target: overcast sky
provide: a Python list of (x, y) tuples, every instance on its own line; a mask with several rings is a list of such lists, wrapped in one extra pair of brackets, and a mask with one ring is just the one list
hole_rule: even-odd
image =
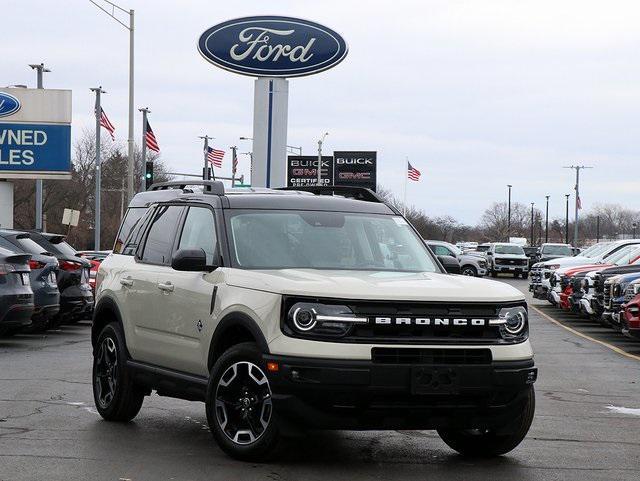
[[(121, 0), (123, 6), (136, 9), (136, 107), (150, 107), (150, 121), (161, 148), (163, 160), (175, 171), (200, 173), (202, 145), (197, 136), (205, 133), (215, 137), (215, 146), (226, 150), (236, 143), (244, 153), (252, 147), (237, 137), (252, 135), (253, 79), (214, 68), (197, 53), (196, 40), (205, 29), (224, 20), (253, 14), (276, 14), (302, 17), (322, 23), (341, 33), (349, 44), (349, 55), (339, 66), (317, 75), (290, 80), (288, 144), (302, 146), (304, 154), (314, 154), (319, 136), (327, 130), (326, 150), (378, 150), (380, 183), (402, 195), (405, 156), (423, 173), (421, 181), (408, 186), (408, 201), (431, 215), (451, 215), (474, 224), (493, 201), (506, 199), (506, 184), (513, 184), (513, 201), (543, 205), (545, 194), (551, 195), (551, 216), (564, 217), (564, 194), (572, 192), (574, 173), (561, 167), (578, 163), (596, 167), (584, 172), (581, 198), (586, 209), (599, 202), (614, 202), (640, 210), (639, 152), (640, 132), (640, 1), (533, 0), (312, 1), (246, 1), (241, 2)], [(54, 71), (45, 77), (45, 87), (73, 89), (73, 136), (93, 127), (91, 87), (101, 85), (107, 92), (102, 105), (116, 127), (117, 140), (125, 144), (127, 133), (128, 32), (86, 0), (3, 0), (0, 84), (35, 84), (35, 74), (26, 64), (44, 62)], [(240, 173), (248, 173), (248, 157), (241, 157)], [(137, 114), (135, 132), (139, 139), (142, 119)], [(223, 171), (230, 172), (229, 153)]]

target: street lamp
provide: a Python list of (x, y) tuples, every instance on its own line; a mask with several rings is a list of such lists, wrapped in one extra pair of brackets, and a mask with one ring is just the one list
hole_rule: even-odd
[[(43, 211), (43, 198), (44, 194), (43, 179), (37, 179), (36, 182), (35, 202), (36, 206), (36, 213), (35, 228), (40, 231), (44, 230)], [(37, 89), (43, 89), (43, 73), (48, 73), (52, 71), (44, 66), (44, 62), (39, 64), (29, 64), (29, 67), (37, 71)]]
[(534, 235), (534, 202), (531, 202), (531, 221), (530, 225), (531, 233), (531, 246), (535, 246)]
[(326, 131), (322, 136), (320, 140), (318, 140), (318, 157), (317, 180), (317, 185), (321, 187), (322, 179), (322, 145), (326, 137), (326, 136), (330, 135)]
[(508, 215), (507, 236), (507, 242), (509, 242), (511, 231), (511, 192), (512, 186), (513, 185), (509, 184), (507, 185), (508, 189)]
[[(111, 7), (111, 11), (98, 4), (96, 0), (88, 0), (93, 4), (112, 18), (122, 26), (129, 31), (129, 81), (128, 130), (128, 188), (127, 193), (129, 202), (133, 198), (134, 192), (134, 9), (127, 10), (108, 0), (98, 0), (107, 4)], [(128, 25), (116, 17), (116, 9), (129, 16), (129, 23)]]
[(548, 243), (549, 239), (548, 232), (548, 226), (549, 228), (548, 221), (549, 205), (549, 201), (550, 195), (546, 195), (546, 206), (545, 225), (545, 243)]
[(565, 194), (566, 199), (566, 203), (565, 224), (565, 243), (568, 244), (569, 242), (569, 200), (570, 194)]

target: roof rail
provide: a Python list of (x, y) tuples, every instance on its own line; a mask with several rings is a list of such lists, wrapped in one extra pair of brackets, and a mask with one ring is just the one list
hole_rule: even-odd
[(220, 181), (210, 180), (196, 180), (194, 181), (188, 180), (182, 181), (171, 181), (152, 184), (147, 191), (153, 191), (173, 189), (180, 189), (184, 190), (187, 186), (204, 186), (203, 193), (221, 196), (225, 194), (224, 184)]
[(368, 188), (352, 186), (325, 186), (309, 185), (311, 186), (291, 187), (285, 187), (277, 188), (277, 190), (298, 191), (309, 192), (318, 195), (339, 195), (357, 200), (360, 200), (372, 202), (385, 203), (384, 199)]

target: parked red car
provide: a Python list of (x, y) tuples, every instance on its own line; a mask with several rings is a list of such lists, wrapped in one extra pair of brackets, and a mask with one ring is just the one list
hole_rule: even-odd
[(629, 285), (625, 294), (625, 299), (632, 298), (622, 305), (621, 308), (622, 315), (620, 317), (622, 333), (627, 336), (640, 339), (640, 280), (636, 280)]
[(91, 264), (90, 275), (89, 280), (89, 284), (95, 296), (96, 276), (101, 263), (112, 251), (82, 251), (78, 252), (78, 256), (82, 257), (88, 260)]

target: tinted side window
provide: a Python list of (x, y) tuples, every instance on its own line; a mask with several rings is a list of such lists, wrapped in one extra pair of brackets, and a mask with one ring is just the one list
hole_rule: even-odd
[(433, 250), (435, 255), (440, 256), (438, 255), (449, 256), (453, 256), (453, 254), (449, 249), (444, 246), (440, 245), (431, 245), (432, 250)]
[(201, 248), (205, 251), (208, 265), (213, 264), (217, 244), (214, 219), (213, 213), (210, 209), (201, 207), (190, 207), (187, 215), (185, 221), (179, 244), (178, 249), (188, 249)]
[(133, 229), (138, 223), (138, 222), (148, 209), (145, 206), (140, 208), (129, 208), (126, 213), (115, 241), (113, 252), (121, 255), (124, 245), (130, 236)]
[(141, 257), (142, 261), (157, 264), (169, 264), (174, 237), (175, 232), (183, 207), (179, 206), (159, 206), (155, 211), (148, 230), (143, 252)]
[(145, 209), (146, 214), (143, 217), (138, 219), (131, 229), (129, 234), (125, 239), (124, 243), (121, 247), (121, 254), (131, 256), (135, 255), (138, 247), (144, 236), (145, 229), (149, 222), (149, 219), (152, 215), (154, 209)]

